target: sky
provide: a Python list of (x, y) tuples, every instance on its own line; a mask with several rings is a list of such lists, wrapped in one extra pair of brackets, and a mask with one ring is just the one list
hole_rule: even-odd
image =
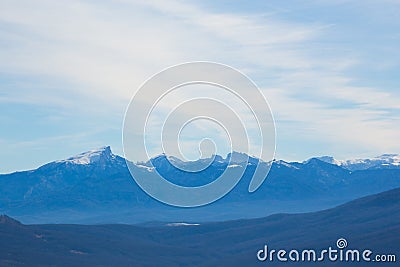
[(149, 77), (170, 66), (189, 61), (211, 61), (229, 65), (241, 71), (258, 85), (270, 105), (276, 123), (276, 158), (301, 161), (313, 156), (331, 155), (338, 159), (371, 157), (386, 153), (400, 153), (399, 135), (400, 131), (400, 51), (398, 47), (400, 40), (400, 1), (393, 0), (371, 1), (251, 1), (137, 1), (120, 0), (108, 1), (48, 1), (0, 0), (0, 173), (36, 168), (42, 164), (110, 144), (114, 153), (122, 155), (122, 127), (125, 111), (132, 96)]

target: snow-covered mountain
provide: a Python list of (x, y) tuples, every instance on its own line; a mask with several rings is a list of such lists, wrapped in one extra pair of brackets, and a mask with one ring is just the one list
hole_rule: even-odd
[(383, 154), (383, 155), (368, 159), (359, 159), (341, 160), (337, 160), (332, 157), (328, 156), (318, 157), (319, 160), (345, 168), (352, 171), (360, 170), (373, 169), (381, 169), (400, 168), (400, 154)]
[(168, 156), (164, 154), (158, 155), (145, 162), (139, 162), (136, 164), (147, 166), (156, 165), (167, 160), (172, 164), (176, 166), (184, 165), (189, 164), (196, 164), (213, 161), (213, 163), (226, 164), (231, 165), (235, 165), (245, 163), (254, 164), (258, 163), (259, 159), (249, 156), (245, 153), (233, 151), (233, 152), (227, 154), (225, 158), (219, 155), (214, 155), (209, 158), (202, 158), (195, 161), (184, 161), (176, 157), (172, 156)]
[[(150, 172), (157, 170), (164, 178), (177, 185), (193, 187), (207, 184), (215, 180), (228, 168), (244, 168), (244, 174), (237, 186), (222, 199), (210, 205), (190, 210), (178, 209), (167, 207), (148, 196), (133, 180), (123, 157), (113, 154), (110, 147), (104, 147), (61, 160), (51, 162), (33, 170), (0, 175), (0, 214), (5, 213), (33, 223), (42, 222), (78, 222), (103, 223), (120, 222), (129, 223), (153, 220), (168, 221), (192, 221), (223, 220), (256, 217), (278, 212), (300, 212), (316, 210), (333, 206), (355, 198), (400, 187), (400, 168), (397, 169), (398, 155), (386, 155), (369, 160), (349, 161), (337, 161), (332, 158), (314, 158), (304, 162), (286, 162), (282, 160), (272, 160), (271, 170), (267, 178), (256, 192), (249, 194), (248, 188), (259, 159), (242, 154), (235, 151), (225, 157), (215, 156), (210, 166), (199, 172), (187, 172), (173, 167), (177, 163), (186, 165), (195, 169), (209, 159), (201, 159), (197, 161), (183, 162), (176, 158), (164, 155), (160, 155), (144, 163), (136, 163), (136, 166)], [(359, 171), (352, 171), (354, 166), (358, 167)]]
[(111, 150), (110, 146), (105, 146), (97, 149), (96, 149), (81, 153), (75, 156), (62, 160), (55, 161), (55, 163), (67, 163), (80, 164), (84, 165), (102, 161), (107, 160), (115, 159), (116, 157), (111, 151)]
[[(385, 154), (373, 158), (361, 159), (338, 160), (331, 156), (327, 156), (315, 157), (305, 161), (302, 164), (307, 164), (310, 160), (315, 159), (350, 170), (350, 171), (372, 169), (396, 168), (400, 168), (400, 154)], [(58, 160), (48, 164), (61, 163), (83, 165), (87, 165), (104, 162), (115, 161), (118, 157), (121, 161), (122, 158), (112, 153), (110, 146), (105, 146), (96, 149), (81, 153), (63, 160)], [(204, 162), (209, 162), (211, 158), (204, 158), (194, 161), (185, 162), (178, 158), (162, 154), (152, 158), (146, 162), (138, 162), (137, 165), (151, 167), (156, 166), (160, 168), (175, 165), (175, 166), (200, 165), (204, 164)], [(260, 160), (244, 153), (235, 151), (230, 153), (224, 158), (218, 154), (214, 156), (213, 164), (219, 164), (224, 166), (233, 165), (241, 165), (245, 163), (252, 165), (257, 164)], [(281, 160), (273, 160), (274, 165), (282, 165), (293, 168), (297, 168), (298, 162), (288, 162)]]

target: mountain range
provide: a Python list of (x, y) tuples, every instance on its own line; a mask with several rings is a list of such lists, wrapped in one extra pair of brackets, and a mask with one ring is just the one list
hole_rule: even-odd
[(374, 169), (391, 168), (400, 168), (400, 155), (396, 154), (383, 154), (383, 155), (369, 159), (363, 159), (341, 160), (337, 160), (332, 157), (328, 156), (318, 157), (317, 159), (321, 160), (325, 162), (339, 166), (353, 171), (358, 170)]
[[(82, 153), (73, 157), (52, 162), (33, 170), (0, 175), (0, 213), (8, 214), (26, 223), (137, 223), (149, 221), (191, 221), (200, 222), (262, 217), (273, 213), (290, 212), (310, 212), (332, 207), (360, 197), (400, 187), (400, 168), (398, 155), (385, 155), (373, 159), (346, 161), (338, 161), (328, 157), (313, 158), (302, 162), (286, 162), (282, 160), (274, 160), (267, 178), (256, 192), (250, 194), (247, 189), (259, 159), (252, 157), (246, 162), (247, 155), (235, 151), (225, 157), (216, 156), (209, 167), (197, 173), (192, 173), (180, 170), (174, 167), (171, 162), (181, 160), (165, 155), (160, 155), (151, 159), (147, 162), (135, 163), (145, 171), (151, 171), (155, 168), (173, 183), (185, 186), (199, 186), (213, 181), (228, 167), (245, 169), (243, 177), (236, 187), (224, 197), (216, 202), (203, 207), (186, 209), (168, 206), (153, 199), (143, 192), (132, 178), (124, 158), (114, 154), (109, 146)], [(179, 163), (195, 168), (203, 160)]]
[(346, 238), (349, 249), (357, 249), (361, 251), (368, 249), (373, 252), (371, 258), (377, 254), (396, 255), (396, 262), (380, 263), (385, 266), (398, 266), (400, 250), (400, 188), (358, 199), (334, 208), (317, 212), (300, 214), (276, 214), (264, 218), (195, 224), (185, 223), (165, 223), (138, 225), (109, 224), (105, 225), (50, 224), (44, 225), (25, 225), (14, 219), (4, 215), (0, 217), (0, 266), (7, 266), (169, 266), (327, 266), (363, 266), (380, 264), (376, 262), (294, 262), (258, 262), (256, 255), (266, 244), (271, 249), (299, 250), (312, 249), (320, 251), (329, 247), (337, 248), (336, 243), (339, 238)]

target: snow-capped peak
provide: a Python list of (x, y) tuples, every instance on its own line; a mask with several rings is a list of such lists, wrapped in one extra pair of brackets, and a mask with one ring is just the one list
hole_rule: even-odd
[(273, 160), (273, 163), (276, 164), (277, 167), (280, 168), (282, 166), (289, 168), (298, 169), (299, 169), (299, 168), (292, 164), (283, 160)]
[(261, 160), (257, 158), (248, 155), (244, 153), (234, 151), (227, 154), (226, 159), (219, 155), (213, 155), (209, 158), (203, 158), (192, 161), (186, 161), (181, 159), (174, 156), (168, 156), (164, 153), (158, 155), (153, 157), (149, 160), (145, 162), (137, 162), (136, 165), (149, 166), (153, 166), (154, 164), (158, 165), (167, 161), (176, 166), (180, 166), (190, 164), (202, 164), (205, 162), (211, 162), (209, 161), (216, 162), (222, 164), (236, 165), (245, 163), (254, 165), (258, 164)]
[(233, 151), (234, 152), (228, 153), (228, 154), (225, 160), (226, 163), (235, 164), (240, 164), (244, 163), (251, 164), (258, 164), (259, 160), (258, 158), (252, 157), (248, 155), (245, 153)]
[(344, 161), (336, 160), (334, 157), (330, 156), (322, 156), (320, 157), (316, 157), (316, 159), (317, 159), (324, 162), (340, 166), (343, 162)]
[(400, 155), (396, 154), (383, 154), (383, 155), (368, 159), (357, 159), (341, 160), (337, 160), (332, 157), (326, 156), (316, 158), (322, 161), (340, 166), (348, 169), (352, 171), (357, 170), (363, 170), (371, 168), (390, 167), (400, 167)]
[(114, 156), (116, 155), (112, 154), (110, 146), (105, 146), (100, 148), (81, 153), (77, 155), (64, 160), (60, 160), (55, 162), (65, 162), (84, 165), (89, 164), (100, 161), (102, 159), (110, 159), (116, 157)]
[(375, 158), (376, 159), (385, 160), (390, 162), (393, 163), (397, 163), (397, 166), (400, 162), (400, 155), (398, 154), (384, 154)]
[(174, 156), (167, 156), (168, 161), (172, 163), (174, 165), (181, 164), (184, 162), (178, 158)]

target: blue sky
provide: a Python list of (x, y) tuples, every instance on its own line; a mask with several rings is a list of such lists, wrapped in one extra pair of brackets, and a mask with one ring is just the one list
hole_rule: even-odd
[(115, 153), (122, 154), (121, 128), (126, 107), (135, 90), (150, 76), (169, 66), (188, 61), (201, 60), (221, 62), (241, 70), (257, 83), (269, 102), (276, 120), (277, 136), (277, 157), (289, 160), (303, 160), (312, 156), (329, 154), (339, 159), (374, 156), (384, 153), (399, 153), (400, 113), (399, 67), (400, 57), (398, 46), (400, 42), (400, 1), (287, 1), (255, 1), (250, 4), (246, 1), (148, 1), (72, 1), (62, 3), (58, 1), (2, 1), (0, 11), (0, 159), (0, 173), (33, 168), (50, 161), (105, 145), (111, 145)]

